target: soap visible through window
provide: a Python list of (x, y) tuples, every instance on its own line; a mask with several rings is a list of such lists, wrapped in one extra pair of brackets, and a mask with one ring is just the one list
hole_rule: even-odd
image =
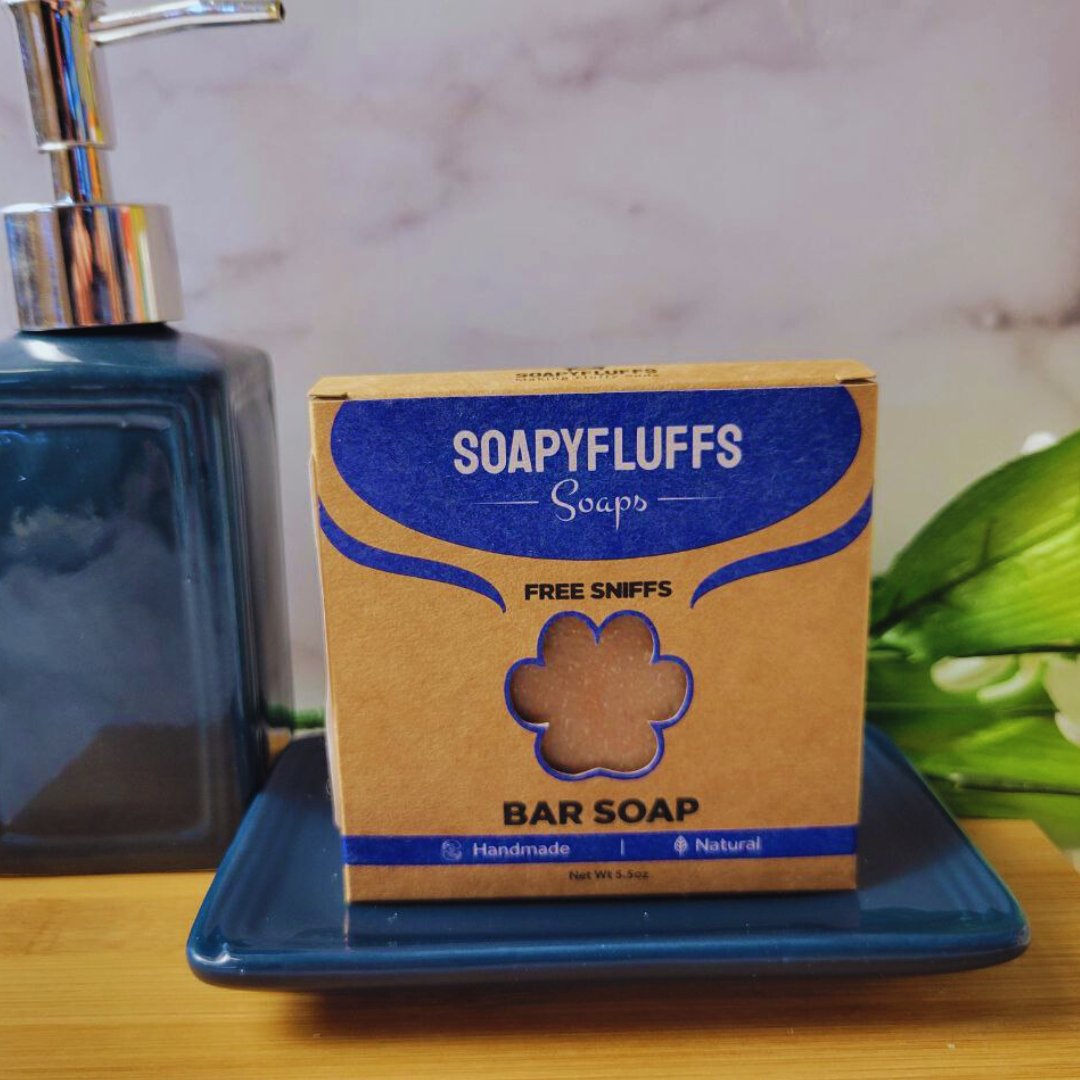
[(618, 775), (638, 773), (657, 761), (662, 737), (656, 727), (675, 721), (686, 708), (690, 685), (688, 672), (681, 660), (659, 656), (659, 644), (649, 620), (635, 613), (619, 613), (597, 627), (591, 620), (574, 612), (552, 618), (541, 633), (536, 660), (518, 663), (509, 674), (508, 700), (522, 722), (542, 728), (538, 752), (548, 767), (560, 774), (576, 775), (601, 770)]

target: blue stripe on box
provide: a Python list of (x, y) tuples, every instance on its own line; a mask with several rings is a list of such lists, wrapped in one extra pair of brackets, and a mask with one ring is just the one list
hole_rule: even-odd
[(872, 496), (868, 496), (859, 510), (848, 522), (829, 534), (792, 546), (751, 556), (722, 567), (705, 578), (697, 587), (690, 601), (691, 609), (707, 594), (720, 587), (748, 577), (781, 570), (826, 558), (843, 550), (860, 537), (870, 522), (872, 514)]
[(854, 855), (856, 849), (857, 827), (852, 825), (748, 830), (662, 831), (635, 833), (597, 833), (566, 835), (501, 834), (496, 835), (369, 836), (357, 835), (343, 837), (344, 862), (358, 866), (482, 865), (666, 861), (696, 861), (722, 859), (747, 859), (793, 858)]
[(437, 561), (391, 552), (371, 546), (345, 532), (332, 518), (321, 501), (319, 507), (319, 521), (323, 533), (338, 552), (357, 564), (385, 572), (443, 583), (472, 591), (490, 599), (505, 612), (506, 605), (498, 590), (487, 580), (467, 570)]

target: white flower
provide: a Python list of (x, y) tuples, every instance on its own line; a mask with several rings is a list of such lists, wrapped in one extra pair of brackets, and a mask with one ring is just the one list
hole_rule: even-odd
[(930, 674), (934, 683), (940, 690), (950, 693), (967, 693), (974, 692), (1013, 675), (1018, 665), (1014, 655), (983, 657), (946, 657), (933, 664)]
[(956, 694), (974, 693), (979, 701), (988, 705), (1007, 699), (1036, 685), (1043, 674), (1044, 660), (1042, 656), (1032, 654), (1020, 656), (1012, 655), (973, 657), (947, 657), (934, 663), (930, 673), (934, 684), (943, 691)]
[(1037, 431), (1029, 435), (1022, 444), (1021, 449), (1021, 454), (1026, 455), (1039, 452), (1054, 445), (1060, 440), (1052, 433), (1044, 431)]
[(1075, 656), (1054, 655), (1048, 658), (1044, 682), (1044, 686), (1058, 711), (1055, 718), (1057, 726), (1062, 735), (1073, 744), (1080, 746), (1080, 659)]

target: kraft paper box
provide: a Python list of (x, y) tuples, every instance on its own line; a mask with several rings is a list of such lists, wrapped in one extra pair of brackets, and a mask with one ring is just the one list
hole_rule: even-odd
[(327, 378), (312, 390), (313, 468), (329, 670), (328, 738), (336, 819), (342, 832), (347, 895), (354, 900), (853, 888), (859, 810), (876, 394), (872, 373), (858, 363), (810, 361)]

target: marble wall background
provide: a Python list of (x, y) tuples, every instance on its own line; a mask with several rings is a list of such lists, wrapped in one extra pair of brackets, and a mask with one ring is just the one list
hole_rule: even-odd
[[(306, 389), (318, 373), (709, 358), (854, 355), (878, 368), (884, 387), (876, 548), (881, 563), (959, 486), (1015, 451), (1033, 430), (1062, 432), (1080, 425), (1080, 3), (1065, 0), (292, 0), (286, 26), (180, 36), (113, 47), (108, 58), (121, 142), (113, 163), (119, 196), (173, 205), (188, 296), (187, 329), (263, 344), (276, 358), (293, 627), (302, 703), (321, 700), (320, 625), (306, 476)], [(0, 203), (48, 198), (48, 167), (32, 153), (12, 32), (6, 26), (0, 56)], [(7, 279), (0, 274), (0, 331), (13, 325)]]

